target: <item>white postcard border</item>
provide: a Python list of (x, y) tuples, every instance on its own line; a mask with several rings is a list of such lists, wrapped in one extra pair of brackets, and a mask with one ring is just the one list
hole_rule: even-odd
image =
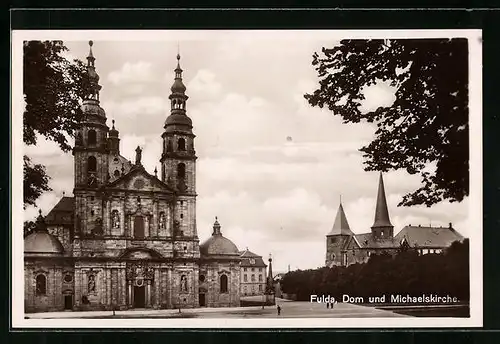
[[(84, 328), (341, 328), (461, 327), (481, 327), (483, 323), (483, 306), (482, 227), (483, 221), (482, 208), (482, 30), (285, 30), (281, 31), (251, 30), (81, 30), (14, 30), (11, 35), (12, 51), (11, 87), (12, 93), (11, 104), (12, 108), (11, 119), (12, 185), (11, 240), (12, 244), (11, 323), (13, 328), (63, 328), (67, 329)], [(463, 37), (469, 39), (469, 92), (470, 164), (469, 226), (474, 229), (470, 236), (470, 318), (307, 318), (257, 319), (253, 318), (239, 319), (159, 319), (152, 318), (135, 319), (25, 319), (24, 308), (23, 217), (22, 187), (23, 183), (23, 142), (22, 117), (24, 106), (22, 83), (22, 71), (23, 41), (28, 39), (78, 41), (174, 41), (190, 40), (273, 39), (291, 40), (312, 39), (327, 39), (337, 40), (349, 38), (394, 38), (440, 38)]]

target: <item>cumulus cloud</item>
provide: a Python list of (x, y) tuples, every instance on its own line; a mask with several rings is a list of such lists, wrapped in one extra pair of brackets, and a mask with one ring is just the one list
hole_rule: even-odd
[[(221, 93), (222, 86), (216, 79), (216, 75), (212, 72), (206, 69), (200, 69), (187, 85), (188, 89), (192, 97), (198, 97), (199, 99), (210, 98), (217, 96)], [(171, 73), (167, 73), (167, 77), (169, 81), (172, 78)]]
[(139, 61), (134, 63), (127, 62), (122, 66), (120, 70), (109, 72), (108, 78), (111, 83), (115, 85), (119, 85), (131, 83), (137, 83), (149, 81), (152, 77), (152, 64), (149, 62), (143, 61)]

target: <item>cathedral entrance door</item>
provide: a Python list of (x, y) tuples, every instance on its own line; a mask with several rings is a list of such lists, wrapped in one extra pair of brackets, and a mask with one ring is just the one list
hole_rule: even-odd
[(134, 223), (134, 237), (139, 239), (143, 239), (144, 237), (144, 220), (143, 216), (135, 216)]
[(205, 307), (206, 305), (205, 295), (204, 293), (200, 293), (199, 296), (199, 303), (200, 307)]
[(71, 310), (73, 307), (73, 296), (71, 295), (64, 295), (64, 309), (67, 310)]
[(139, 286), (135, 286), (134, 289), (134, 308), (145, 308), (145, 287), (143, 286), (137, 287)]

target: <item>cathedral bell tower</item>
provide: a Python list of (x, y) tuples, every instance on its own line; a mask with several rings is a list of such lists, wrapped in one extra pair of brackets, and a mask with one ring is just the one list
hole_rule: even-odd
[(101, 88), (99, 84), (99, 76), (95, 69), (95, 60), (92, 50), (93, 42), (89, 40), (89, 54), (87, 58), (87, 75), (86, 94), (82, 105), (83, 119), (76, 133), (75, 144), (73, 149), (74, 163), (74, 185), (76, 228), (77, 236), (80, 231), (88, 233), (101, 230), (102, 219), (100, 198), (98, 190), (101, 186), (107, 183), (109, 178), (108, 167), (109, 152), (108, 145), (108, 133), (109, 129), (106, 124), (106, 117), (104, 109), (100, 106), (99, 95)]
[(75, 187), (94, 188), (107, 182), (108, 174), (108, 155), (107, 138), (109, 129), (106, 124), (106, 117), (104, 109), (100, 107), (99, 98), (99, 92), (102, 88), (99, 84), (99, 76), (96, 72), (94, 64), (95, 60), (92, 50), (93, 41), (89, 41), (90, 48), (87, 67), (87, 75), (88, 79), (87, 90), (87, 94), (83, 102), (82, 108), (83, 114), (83, 120), (76, 134), (75, 145), (73, 151), (75, 166)]
[(175, 220), (177, 232), (187, 236), (197, 237), (196, 228), (196, 206), (195, 202), (196, 196), (196, 155), (194, 147), (194, 140), (195, 136), (192, 131), (192, 120), (187, 116), (186, 109), (186, 102), (189, 97), (185, 94), (186, 88), (182, 80), (182, 70), (180, 66), (180, 56), (178, 53), (174, 80), (169, 98), (171, 102), (171, 107), (170, 114), (166, 120), (164, 126), (164, 131), (162, 135), (163, 143), (163, 150), (160, 161), (161, 165), (161, 180), (172, 187), (177, 191), (178, 201), (176, 208)]

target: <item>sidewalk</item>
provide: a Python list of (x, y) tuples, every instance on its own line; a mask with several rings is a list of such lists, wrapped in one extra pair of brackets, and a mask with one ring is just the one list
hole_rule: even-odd
[[(60, 312), (51, 312), (29, 313), (25, 313), (25, 318), (34, 319), (67, 318), (84, 318), (109, 317), (113, 316), (113, 311), (62, 311)], [(244, 311), (262, 310), (262, 306), (254, 306), (252, 307), (220, 307), (216, 308), (212, 307), (194, 308), (189, 308), (181, 309), (181, 313), (190, 314), (194, 313), (198, 314), (203, 313), (225, 313), (246, 310)], [(179, 309), (131, 309), (129, 310), (115, 311), (115, 316), (128, 316), (132, 315), (145, 316), (157, 316), (179, 314)], [(265, 306), (265, 309), (272, 308), (276, 306)]]

